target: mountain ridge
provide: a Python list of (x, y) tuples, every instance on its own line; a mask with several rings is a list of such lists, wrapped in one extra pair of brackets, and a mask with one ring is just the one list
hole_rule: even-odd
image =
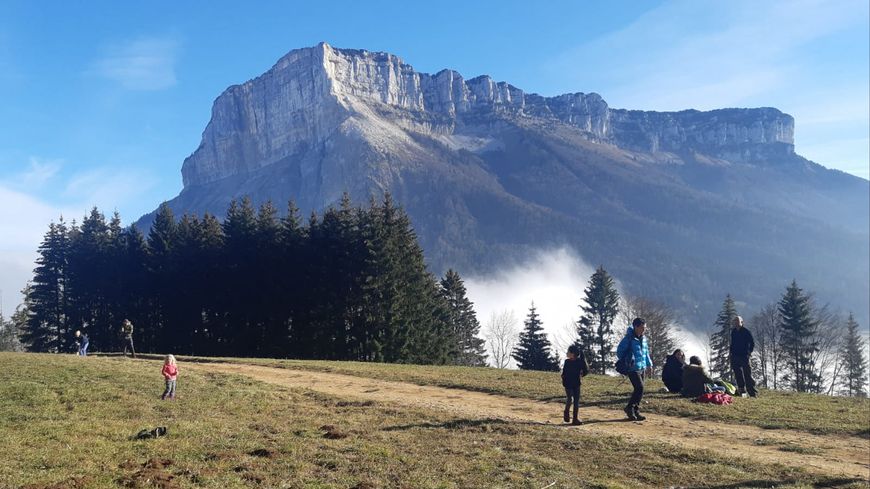
[[(544, 98), (483, 75), (467, 80), (451, 69), (431, 75), (418, 72), (395, 55), (333, 48), (323, 43), (287, 53), (265, 74), (227, 89), (216, 99), (200, 145), (183, 163), (184, 190), (170, 204), (174, 211), (223, 214), (230, 199), (248, 195), (256, 202), (294, 200), (304, 212), (320, 210), (337, 202), (345, 190), (358, 202), (388, 191), (408, 210), (435, 272), (451, 267), (482, 273), (540, 246), (570, 244), (587, 260), (604, 264), (635, 292), (647, 293), (663, 275), (684, 274), (687, 285), (673, 284), (653, 295), (674, 302), (666, 293), (678, 295), (677, 306), (699, 323), (740, 282), (750, 281), (748, 304), (755, 307), (762, 296), (773, 301), (792, 278), (798, 278), (831, 302), (848, 295), (842, 306), (866, 311), (867, 274), (854, 270), (867, 262), (869, 183), (804, 159), (794, 152), (794, 118), (773, 108), (654, 112), (610, 108), (599, 94), (573, 93)], [(629, 245), (638, 233), (648, 241), (642, 254)]]

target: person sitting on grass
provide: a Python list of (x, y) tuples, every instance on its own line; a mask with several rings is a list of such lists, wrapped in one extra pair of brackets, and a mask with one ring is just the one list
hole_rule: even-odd
[(705, 393), (708, 385), (711, 385), (715, 382), (710, 377), (702, 365), (700, 358), (696, 356), (691, 356), (689, 364), (684, 367), (683, 371), (681, 395), (684, 397), (695, 398)]
[(682, 376), (685, 363), (685, 358), (684, 354), (680, 349), (676, 349), (673, 353), (667, 357), (662, 372), (662, 379), (668, 391), (672, 393), (679, 393), (682, 388)]
[(89, 345), (89, 339), (87, 335), (83, 333), (79, 330), (76, 330), (75, 333), (76, 340), (76, 344), (78, 351), (78, 356), (87, 356), (87, 352)]
[(162, 370), (162, 374), (165, 380), (165, 390), (161, 398), (164, 401), (168, 396), (171, 400), (175, 400), (176, 386), (178, 370), (175, 357), (171, 354), (166, 356)]
[(573, 402), (573, 420), (570, 422), (574, 425), (578, 425), (582, 424), (578, 417), (580, 392), (581, 377), (586, 376), (589, 371), (589, 367), (584, 355), (576, 344), (570, 346), (567, 351), (567, 357), (564, 363), (561, 376), (562, 378), (562, 384), (565, 389), (566, 395), (566, 401), (563, 418), (566, 423), (569, 422), (569, 409)]

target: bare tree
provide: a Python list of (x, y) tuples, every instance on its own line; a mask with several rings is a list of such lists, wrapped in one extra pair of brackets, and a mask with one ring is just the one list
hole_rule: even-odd
[(578, 342), (577, 323), (572, 321), (568, 321), (551, 336), (551, 342), (555, 350), (556, 355), (560, 358), (563, 358), (568, 348)]
[(511, 359), (511, 354), (517, 341), (518, 331), (518, 322), (513, 312), (514, 311), (504, 310), (497, 313), (492, 313), (486, 327), (486, 340), (493, 366), (497, 368), (503, 369), (509, 366)]
[[(819, 393), (832, 393), (840, 368), (840, 346), (844, 331), (842, 317), (827, 304), (820, 307), (813, 307), (815, 319), (819, 325), (813, 336), (812, 342), (818, 345), (817, 349), (811, 357), (815, 370), (813, 377), (816, 381), (812, 391)], [(831, 384), (826, 388), (827, 381)]]
[(665, 358), (680, 346), (675, 335), (678, 329), (674, 311), (665, 304), (645, 297), (624, 295), (623, 304), (620, 310), (620, 314), (625, 324), (630, 324), (635, 317), (643, 317), (646, 322), (646, 335), (653, 364), (654, 374), (658, 376), (663, 366)]
[(776, 304), (767, 304), (759, 312), (750, 318), (747, 326), (754, 334), (756, 348), (754, 353), (758, 361), (760, 373), (761, 384), (766, 388), (777, 389), (780, 376), (783, 359), (781, 340), (782, 330), (781, 330), (779, 314)]

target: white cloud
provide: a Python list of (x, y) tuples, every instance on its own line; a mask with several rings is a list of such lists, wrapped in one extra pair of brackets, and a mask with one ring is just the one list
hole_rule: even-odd
[(62, 196), (72, 201), (79, 202), (83, 209), (96, 206), (105, 212), (110, 212), (123, 203), (131, 201), (147, 192), (157, 183), (157, 179), (150, 173), (144, 171), (125, 168), (120, 170), (107, 167), (103, 167), (76, 174), (69, 178), (63, 191)]
[(175, 66), (178, 44), (176, 40), (164, 38), (143, 38), (109, 48), (106, 56), (94, 63), (94, 71), (101, 76), (118, 82), (125, 88), (132, 90), (161, 90), (175, 85), (177, 81), (175, 71)]
[(0, 287), (3, 292), (3, 312), (8, 315), (22, 299), (19, 292), (31, 278), (38, 247), (51, 222), (57, 222), (61, 215), (67, 223), (80, 219), (95, 205), (108, 215), (116, 208), (133, 203), (156, 184), (158, 180), (149, 173), (139, 170), (117, 169), (107, 167), (72, 175), (65, 183), (61, 192), (42, 192), (51, 195), (52, 200), (39, 196), (39, 186), (34, 185), (22, 187), (23, 182), (37, 183), (59, 178), (59, 163), (32, 158), (29, 170), (6, 181), (0, 181), (0, 222), (2, 226), (0, 237)]
[(63, 161), (59, 159), (45, 159), (31, 156), (29, 159), (29, 166), (27, 170), (13, 177), (6, 182), (27, 189), (32, 189), (41, 187), (54, 177), (61, 170)]
[(575, 84), (589, 78), (602, 77), (602, 73), (589, 74), (578, 67), (605, 66), (603, 77), (608, 86), (605, 97), (623, 107), (655, 110), (706, 109), (737, 105), (747, 99), (783, 86), (791, 80), (800, 64), (798, 47), (861, 21), (855, 13), (865, 10), (860, 1), (843, 1), (838, 8), (832, 8), (829, 2), (807, 0), (785, 3), (760, 3), (746, 0), (724, 3), (695, 2), (690, 0), (667, 2), (649, 12), (627, 27), (560, 54), (550, 64), (552, 69), (567, 73), (569, 83)]
[[(611, 106), (633, 109), (674, 111), (692, 108), (703, 110), (741, 106), (774, 106), (796, 117), (796, 130), (801, 134), (796, 150), (802, 154), (802, 143), (816, 144), (837, 128), (851, 124), (866, 134), (868, 126), (867, 58), (852, 59), (824, 54), (828, 41), (843, 33), (858, 38), (858, 30), (866, 30), (869, 9), (866, 0), (769, 2), (738, 0), (730, 2), (698, 2), (691, 0), (667, 1), (622, 29), (557, 54), (547, 62), (546, 69), (563, 84), (560, 91), (599, 90)], [(840, 155), (817, 153), (812, 158), (820, 163), (847, 170), (836, 162)], [(867, 159), (867, 149), (853, 145), (851, 161)]]
[(19, 293), (32, 276), (37, 249), (50, 223), (57, 220), (63, 214), (67, 217), (71, 211), (47, 204), (25, 193), (7, 188), (0, 182), (0, 220), (2, 227), (0, 234), (0, 288), (3, 292), (3, 311), (7, 317), (22, 300)]

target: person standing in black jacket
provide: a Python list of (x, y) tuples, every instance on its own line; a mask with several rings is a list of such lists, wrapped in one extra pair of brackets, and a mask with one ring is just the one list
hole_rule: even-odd
[(569, 422), (569, 409), (573, 402), (573, 416), (572, 425), (578, 425), (582, 424), (578, 417), (581, 377), (587, 375), (589, 371), (588, 363), (577, 345), (571, 345), (568, 349), (567, 354), (567, 358), (564, 363), (562, 371), (562, 383), (566, 393), (566, 403), (563, 418), (565, 422)]
[(754, 349), (754, 340), (750, 331), (743, 326), (743, 320), (741, 316), (736, 316), (733, 321), (732, 326), (730, 348), (730, 359), (732, 368), (738, 388), (738, 395), (742, 395), (747, 392), (751, 397), (757, 397), (758, 393), (755, 387), (755, 382), (752, 377), (750, 361), (750, 357)]

